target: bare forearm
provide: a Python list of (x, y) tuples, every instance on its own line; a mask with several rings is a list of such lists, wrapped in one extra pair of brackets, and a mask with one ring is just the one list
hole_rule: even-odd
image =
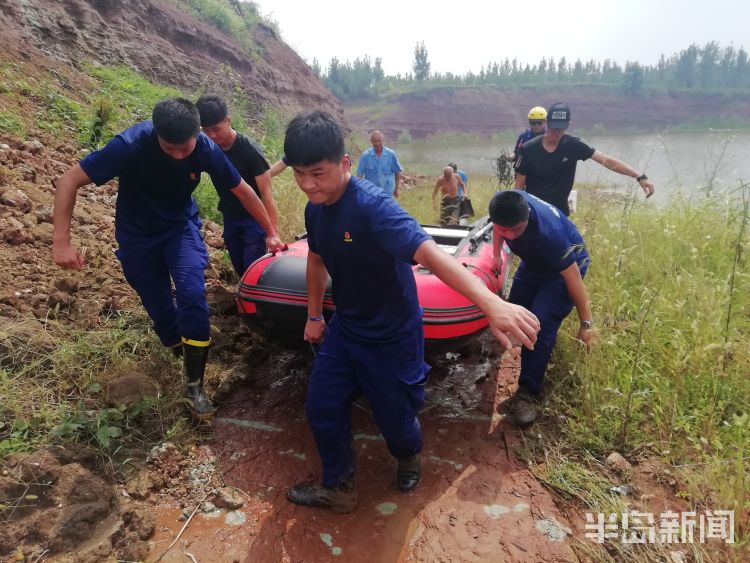
[(561, 273), (565, 281), (569, 296), (573, 302), (578, 314), (580, 320), (592, 320), (592, 313), (588, 297), (586, 288), (581, 277), (578, 265), (574, 263)]
[(607, 168), (617, 173), (635, 178), (639, 176), (640, 172), (618, 159), (603, 153), (595, 154), (595, 160)]
[(526, 180), (526, 175), (523, 175), (516, 173), (515, 178), (515, 189), (521, 190), (525, 190)]
[(270, 218), (263, 204), (251, 187), (243, 181), (239, 186), (230, 191), (237, 197), (245, 209), (252, 217), (256, 219), (269, 237), (276, 237), (277, 233), (275, 227)]
[(266, 172), (266, 173), (255, 178), (262, 197), (262, 201), (270, 220), (275, 230), (278, 231), (278, 211), (273, 194), (273, 192), (270, 173)]
[(306, 273), (306, 277), (308, 298), (308, 316), (318, 316), (322, 315), (322, 305), (328, 278), (328, 274), (322, 259), (319, 255), (310, 252), (308, 256)]
[(62, 244), (66, 245), (70, 243), (70, 234), (71, 220), (73, 213), (78, 188), (92, 182), (78, 164), (67, 171), (59, 178), (53, 181), (55, 189), (55, 194), (53, 212), (53, 244)]

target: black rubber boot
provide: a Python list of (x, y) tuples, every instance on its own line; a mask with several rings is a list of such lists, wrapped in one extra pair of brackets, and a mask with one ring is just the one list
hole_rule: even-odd
[(203, 390), (203, 384), (205, 369), (209, 352), (209, 346), (197, 346), (183, 342), (183, 347), (184, 368), (187, 381), (187, 397), (191, 414), (195, 418), (199, 420), (207, 420), (214, 414), (215, 409), (211, 402), (205, 394)]
[(183, 346), (182, 342), (179, 342), (179, 343), (169, 347), (174, 357), (178, 359), (182, 358), (184, 353)]
[(396, 478), (396, 485), (398, 489), (403, 492), (409, 492), (415, 489), (419, 483), (421, 478), (421, 457), (419, 453), (409, 458), (399, 459)]
[(335, 487), (330, 488), (312, 484), (298, 484), (290, 489), (287, 496), (290, 501), (299, 505), (314, 507), (323, 507), (328, 508), (334, 512), (340, 514), (352, 512), (356, 505), (358, 500), (358, 496), (353, 484), (353, 480), (348, 480)]

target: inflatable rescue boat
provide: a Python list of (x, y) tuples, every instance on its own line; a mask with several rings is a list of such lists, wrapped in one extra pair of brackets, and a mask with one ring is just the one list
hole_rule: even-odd
[[(265, 255), (254, 262), (243, 275), (237, 294), (237, 302), (240, 315), (252, 326), (272, 338), (281, 338), (301, 341), (307, 317), (306, 264), (308, 245), (304, 236), (280, 253)], [(486, 318), (474, 303), (447, 286), (426, 268), (418, 264), (413, 267), (419, 302), (423, 311), (426, 352), (436, 354), (459, 349), (481, 335), (488, 326)], [(509, 280), (510, 252), (504, 244), (500, 272), (492, 272), (492, 224), (486, 217), (469, 226), (441, 227), (423, 225), (424, 229), (442, 249), (450, 254), (494, 293), (505, 297)], [(328, 320), (335, 312), (329, 280), (323, 303), (324, 314)]]

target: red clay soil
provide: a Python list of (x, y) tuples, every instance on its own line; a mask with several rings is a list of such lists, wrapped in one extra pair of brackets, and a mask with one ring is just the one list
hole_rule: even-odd
[[(251, 382), (235, 392), (219, 410), (215, 420), (215, 437), (211, 445), (226, 482), (243, 492), (245, 503), (240, 510), (216, 515), (197, 514), (179, 541), (161, 561), (186, 561), (184, 553), (190, 553), (199, 561), (434, 561), (516, 561), (543, 562), (576, 560), (570, 547), (568, 523), (555, 506), (552, 496), (512, 454), (519, 435), (495, 413), (495, 406), (507, 394), (517, 376), (518, 353), (505, 354), (501, 370), (496, 369), (495, 345), (485, 340), (485, 346), (472, 346), (466, 357), (443, 358), (434, 369), (429, 383), (427, 404), (421, 417), (424, 432), (423, 479), (415, 493), (398, 493), (392, 486), (395, 467), (365, 405), (354, 404), (354, 432), (358, 461), (357, 486), (360, 502), (352, 514), (338, 515), (324, 509), (293, 506), (286, 498), (288, 488), (299, 481), (320, 479), (320, 462), (303, 412), (310, 353), (305, 351), (274, 355), (253, 368)], [(183, 524), (176, 521), (180, 508), (161, 506), (149, 561), (157, 560)]]

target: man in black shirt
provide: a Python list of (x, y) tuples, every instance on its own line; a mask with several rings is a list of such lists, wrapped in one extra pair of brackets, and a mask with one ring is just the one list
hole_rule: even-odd
[[(277, 209), (273, 196), (269, 166), (262, 149), (255, 141), (233, 129), (226, 104), (222, 98), (214, 95), (204, 95), (196, 102), (200, 115), (202, 128), (205, 134), (221, 148), (243, 178), (253, 189), (260, 198), (275, 229), (277, 228)], [(265, 232), (255, 219), (248, 214), (234, 195), (217, 187), (219, 198), (219, 208), (224, 218), (224, 229), (223, 238), (233, 266), (241, 277), (251, 263), (266, 253)]]
[(544, 135), (535, 138), (523, 144), (516, 165), (516, 189), (525, 190), (543, 200), (559, 208), (566, 216), (570, 214), (568, 198), (573, 186), (577, 162), (591, 158), (600, 164), (613, 171), (636, 179), (648, 198), (654, 193), (654, 185), (649, 181), (647, 176), (626, 164), (595, 149), (579, 138), (564, 133), (570, 123), (570, 107), (562, 102), (551, 105), (547, 113), (547, 130)]

